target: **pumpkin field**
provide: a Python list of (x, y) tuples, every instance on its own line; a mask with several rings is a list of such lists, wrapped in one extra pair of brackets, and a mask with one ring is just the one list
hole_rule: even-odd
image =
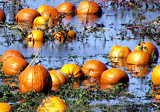
[(2, 0), (0, 3), (0, 85), (0, 112), (158, 112), (160, 109), (160, 40), (160, 0), (72, 0)]

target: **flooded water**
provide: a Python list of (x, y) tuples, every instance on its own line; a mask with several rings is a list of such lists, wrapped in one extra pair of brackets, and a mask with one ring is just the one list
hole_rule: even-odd
[[(116, 8), (109, 6), (106, 8), (102, 7), (103, 13), (101, 17), (97, 18), (91, 17), (93, 20), (88, 23), (87, 26), (96, 26), (95, 22), (96, 23), (101, 24), (103, 23), (105, 27), (104, 26), (105, 31), (99, 31), (92, 33), (90, 33), (89, 37), (77, 40), (63, 44), (56, 42), (52, 41), (48, 41), (44, 43), (41, 43), (42, 49), (38, 56), (36, 60), (41, 60), (42, 65), (47, 68), (55, 68), (59, 67), (60, 68), (65, 64), (71, 63), (75, 63), (79, 65), (83, 65), (83, 63), (90, 59), (96, 59), (101, 61), (104, 63), (109, 63), (106, 67), (111, 68), (110, 59), (104, 57), (109, 54), (110, 50), (113, 45), (128, 46), (132, 51), (134, 48), (140, 41), (148, 41), (153, 43), (159, 50), (160, 48), (155, 41), (144, 36), (144, 40), (140, 39), (139, 35), (133, 35), (131, 31), (126, 28), (121, 24), (125, 24), (135, 20), (140, 12), (139, 10), (128, 10), (120, 7)], [(119, 104), (122, 100), (127, 103), (128, 102), (138, 104), (155, 102), (153, 98), (147, 98), (145, 93), (151, 93), (151, 88), (148, 83), (151, 81), (151, 77), (152, 69), (144, 78), (140, 78), (134, 77), (126, 71), (128, 73), (130, 81), (129, 82), (128, 92), (136, 96), (136, 98), (130, 98), (132, 99), (122, 97), (115, 100), (105, 101), (98, 102), (100, 101), (94, 101), (93, 104), (99, 103), (110, 104)], [(21, 42), (17, 41), (21, 36), (21, 34), (15, 30), (11, 30), (6, 27), (0, 27), (0, 49), (1, 47), (0, 53), (1, 55), (6, 51), (10, 49), (16, 49), (20, 51), (25, 57), (30, 57), (32, 54), (35, 55), (38, 49), (38, 48), (27, 45), (25, 40)], [(77, 6), (81, 0), (41, 0), (41, 2), (38, 0), (27, 0), (29, 1), (22, 0), (21, 3), (22, 7), (25, 8), (29, 7), (30, 8), (37, 9), (40, 5), (47, 4), (55, 7), (59, 4), (68, 1), (73, 3)], [(81, 17), (75, 16), (70, 19), (64, 19), (64, 24), (70, 23), (78, 31), (84, 33), (83, 27), (84, 28)], [(8, 1), (8, 2), (4, 8), (4, 10), (6, 13), (7, 20), (6, 22), (10, 23), (14, 22), (14, 19), (17, 12), (11, 9), (7, 9), (13, 5), (12, 1)], [(151, 12), (145, 14), (147, 21), (151, 21), (160, 15), (160, 11), (156, 9), (156, 12)], [(123, 31), (124, 35), (118, 35)], [(33, 59), (27, 59), (28, 63)], [(160, 61), (159, 59), (156, 65), (159, 65)], [(14, 35), (15, 39), (9, 37)], [(145, 6), (141, 8), (145, 10)], [(95, 0), (97, 2), (101, 2), (99, 1)], [(106, 5), (108, 4), (110, 3), (106, 3)], [(3, 7), (3, 5), (0, 6)]]

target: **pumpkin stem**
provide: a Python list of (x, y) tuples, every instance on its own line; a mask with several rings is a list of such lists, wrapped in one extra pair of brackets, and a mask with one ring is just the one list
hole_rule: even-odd
[(40, 50), (40, 48), (39, 48), (35, 56), (28, 66), (26, 68), (32, 65), (32, 64), (35, 60), (38, 55), (38, 54)]

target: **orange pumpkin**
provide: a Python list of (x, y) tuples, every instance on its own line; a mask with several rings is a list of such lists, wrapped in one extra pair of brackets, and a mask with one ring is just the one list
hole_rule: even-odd
[(26, 40), (27, 45), (31, 48), (39, 48), (43, 46), (44, 42), (42, 41), (31, 41), (33, 40), (29, 41), (31, 40)]
[(53, 33), (55, 41), (61, 41), (62, 43), (66, 40), (67, 36), (67, 33), (64, 31), (58, 31), (60, 32), (55, 32)]
[(111, 68), (107, 70), (106, 70), (102, 73), (101, 78), (100, 77), (101, 82), (109, 84), (116, 84), (120, 82), (121, 83), (128, 83), (129, 82), (129, 78), (127, 74), (124, 70), (117, 68)]
[(128, 55), (127, 60), (127, 64), (131, 64), (142, 65), (147, 65), (152, 63), (152, 61), (151, 57), (149, 53), (141, 50), (135, 50), (133, 51)]
[(109, 52), (109, 57), (120, 58), (127, 58), (127, 57), (131, 52), (130, 48), (129, 48), (126, 46), (122, 46), (122, 47), (118, 45), (114, 45), (111, 49), (110, 54)]
[(158, 65), (155, 67), (154, 68), (152, 72), (152, 81), (153, 85), (160, 85), (160, 65)]
[(76, 36), (75, 32), (73, 30), (69, 30), (67, 34), (67, 39), (70, 41), (74, 40), (74, 39)]
[(152, 43), (150, 42), (142, 42), (133, 49), (135, 50), (142, 50), (149, 53), (151, 55), (153, 62), (156, 62), (158, 60), (159, 54), (157, 47)]
[(37, 9), (37, 10), (40, 14), (45, 10), (52, 9), (56, 9), (52, 6), (48, 5), (44, 5), (46, 4), (39, 6)]
[(86, 79), (82, 82), (85, 88), (90, 89), (99, 89), (100, 87), (100, 79), (98, 78), (91, 78), (93, 77)]
[(78, 6), (77, 9), (77, 13), (81, 13), (90, 14), (94, 14), (101, 15), (102, 14), (102, 10), (100, 6), (98, 6), (100, 5), (93, 1), (81, 1)]
[(107, 68), (105, 64), (98, 60), (92, 59), (90, 60), (89, 60), (83, 64), (82, 69), (83, 72), (86, 76), (91, 77), (100, 77), (103, 71), (107, 70)]
[(113, 58), (115, 57), (110, 57), (109, 59), (112, 66), (115, 67), (126, 67), (127, 65), (127, 59), (125, 58), (115, 58), (117, 57)]
[(17, 50), (15, 49), (11, 49), (9, 50), (8, 50), (2, 54), (0, 61), (0, 62), (4, 62), (7, 58), (12, 57), (19, 57), (24, 58), (23, 54)]
[(28, 63), (25, 59), (18, 57), (9, 57), (11, 58), (7, 58), (7, 59), (3, 64), (2, 70), (5, 74), (9, 76), (13, 75), (17, 75), (18, 73), (22, 71), (27, 67)]
[(68, 80), (68, 76), (62, 72), (57, 70), (49, 70), (50, 76), (51, 74), (52, 82), (52, 87), (59, 86), (65, 84)]
[(45, 99), (43, 101), (39, 106), (37, 110), (37, 112), (46, 112), (44, 111), (51, 112), (67, 112), (67, 107), (63, 100), (60, 98), (56, 96), (50, 96)]
[(0, 9), (0, 20), (1, 22), (5, 22), (6, 18), (6, 16), (2, 9)]
[(59, 11), (58, 13), (57, 9), (48, 9), (46, 10), (45, 10), (41, 12), (41, 16), (50, 17), (52, 19), (58, 19), (59, 17)]
[(40, 92), (46, 92), (50, 90), (51, 90), (52, 84), (52, 80), (50, 75), (48, 71), (49, 70), (44, 69), (46, 68), (41, 65), (36, 65), (34, 66), (30, 66), (25, 69), (25, 70), (20, 73), (19, 80), (20, 81), (19, 84), (19, 89), (21, 93), (24, 93), (35, 90), (35, 91)]
[(33, 24), (34, 28), (38, 28), (45, 29), (48, 27), (51, 27), (53, 24), (52, 18), (51, 20), (49, 17), (43, 16), (39, 16), (35, 18), (33, 22)]
[(42, 31), (40, 30), (33, 30), (29, 32), (27, 36), (27, 40), (38, 41), (43, 41), (44, 35)]
[(11, 108), (11, 105), (7, 103), (1, 102), (0, 103), (0, 112), (9, 112), (10, 108)]
[(127, 67), (129, 72), (134, 76), (142, 77), (143, 76), (148, 75), (150, 71), (148, 67), (147, 66), (137, 65), (128, 65)]
[(71, 14), (72, 15), (76, 15), (77, 11), (77, 10), (74, 4), (70, 2), (64, 2), (60, 4), (59, 4), (56, 8), (58, 12), (63, 13)]
[(67, 74), (68, 78), (70, 75), (76, 77), (77, 78), (81, 78), (83, 75), (83, 73), (80, 66), (76, 64), (72, 63), (68, 64), (66, 64), (63, 66), (62, 67), (60, 70), (61, 71), (66, 74)]
[(16, 18), (16, 23), (17, 21), (19, 25), (23, 27), (28, 26), (30, 27), (33, 26), (33, 22), (36, 17), (39, 16), (40, 16), (40, 14), (37, 10), (28, 8), (24, 9), (22, 9), (17, 13)]

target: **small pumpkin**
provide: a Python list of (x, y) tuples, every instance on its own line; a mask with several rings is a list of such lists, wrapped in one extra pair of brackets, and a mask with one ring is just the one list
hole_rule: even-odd
[(70, 2), (64, 2), (60, 4), (56, 7), (56, 8), (58, 12), (67, 14), (76, 15), (77, 11), (77, 10), (74, 4)]
[(42, 102), (39, 106), (37, 110), (37, 112), (46, 112), (44, 111), (51, 112), (63, 112), (67, 111), (67, 107), (63, 100), (60, 98), (56, 96), (50, 96), (48, 97), (42, 101)]
[(40, 30), (33, 30), (29, 32), (28, 33), (28, 34), (26, 38), (27, 40), (36, 41), (43, 41), (44, 35), (42, 31)]
[(71, 41), (74, 40), (75, 36), (76, 38), (76, 33), (72, 30), (69, 30), (67, 34), (67, 40)]
[(135, 50), (133, 51), (128, 55), (127, 60), (127, 64), (131, 64), (142, 65), (147, 65), (152, 63), (152, 61), (151, 57), (149, 53), (142, 50)]
[(30, 66), (25, 69), (25, 70), (20, 73), (19, 78), (19, 87), (20, 93), (24, 93), (35, 90), (35, 91), (40, 92), (49, 92), (47, 91), (51, 90), (52, 84), (52, 80), (50, 75), (47, 69), (45, 69), (45, 67), (41, 65), (33, 65), (35, 66)]
[(135, 47), (134, 50), (142, 50), (149, 53), (151, 55), (153, 62), (156, 62), (157, 61), (159, 56), (159, 52), (157, 48), (153, 43), (149, 42), (145, 41), (147, 42), (142, 42)]
[(39, 48), (43, 46), (44, 42), (42, 41), (38, 41), (26, 40), (27, 45), (31, 48)]
[(77, 9), (77, 13), (90, 14), (94, 14), (101, 15), (102, 14), (102, 10), (98, 3), (97, 3), (93, 1), (81, 1), (78, 6)]
[(67, 36), (67, 33), (64, 31), (57, 31), (59, 32), (55, 32), (53, 33), (55, 41), (61, 41), (62, 43), (66, 40)]
[(68, 78), (70, 75), (76, 77), (77, 78), (81, 78), (83, 75), (83, 73), (80, 66), (76, 64), (72, 63), (68, 64), (66, 64), (63, 66), (62, 67), (60, 70), (61, 71), (66, 74), (67, 74)]
[(83, 80), (82, 84), (83, 84), (85, 88), (90, 89), (100, 89), (100, 78), (94, 78), (93, 77)]
[(134, 76), (142, 77), (143, 76), (148, 75), (150, 71), (148, 67), (147, 66), (137, 65), (127, 65), (127, 66), (129, 73), (130, 73)]
[(126, 72), (123, 70), (119, 68), (111, 68), (109, 69), (104, 71), (101, 76), (100, 78), (101, 82), (109, 84), (126, 83), (130, 82), (129, 81), (129, 78)]
[(0, 112), (9, 112), (9, 111), (11, 107), (11, 105), (7, 103), (3, 102), (0, 102)]
[(37, 10), (28, 8), (24, 9), (22, 9), (19, 11), (18, 12), (16, 15), (16, 23), (17, 21), (19, 25), (23, 27), (23, 26), (27, 26), (32, 27), (33, 26), (33, 22), (36, 17), (40, 16), (40, 14)]
[(122, 46), (122, 47), (118, 45), (114, 45), (111, 49), (110, 54), (109, 52), (109, 57), (120, 58), (127, 58), (127, 57), (131, 52), (130, 48), (126, 46)]
[(35, 28), (37, 28), (46, 29), (47, 27), (51, 27), (53, 24), (53, 20), (48, 17), (44, 16), (39, 16), (35, 18), (33, 22), (34, 29)]
[(24, 70), (28, 65), (28, 63), (25, 59), (18, 57), (9, 57), (11, 58), (7, 58), (5, 62), (3, 64), (2, 70), (7, 76), (16, 75), (20, 72)]
[(6, 16), (3, 10), (1, 8), (0, 10), (0, 20), (1, 22), (5, 22), (6, 18)]
[(45, 5), (40, 5), (37, 9), (37, 10), (40, 14), (45, 10), (52, 9), (56, 9), (52, 6), (48, 5), (44, 4)]
[(153, 85), (160, 85), (160, 65), (157, 65), (157, 66), (153, 68), (152, 75), (152, 81)]
[(100, 77), (103, 71), (107, 70), (107, 68), (105, 64), (98, 60), (92, 59), (87, 61), (83, 64), (82, 69), (82, 70), (85, 75), (89, 77)]
[(127, 65), (127, 59), (125, 58), (119, 58), (115, 57), (114, 59), (114, 57), (110, 57), (109, 59), (112, 66), (115, 67), (126, 67)]
[(52, 87), (59, 86), (65, 84), (68, 80), (68, 76), (64, 73), (60, 71), (56, 70), (49, 70), (50, 75), (52, 79)]
[(24, 58), (23, 54), (19, 51), (15, 49), (11, 49), (9, 50), (8, 50), (2, 54), (0, 61), (0, 62), (4, 62), (7, 58), (12, 57), (19, 57)]

